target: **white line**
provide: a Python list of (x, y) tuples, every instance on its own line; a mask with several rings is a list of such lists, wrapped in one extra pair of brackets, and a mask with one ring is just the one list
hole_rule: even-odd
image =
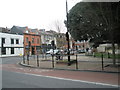
[[(27, 73), (22, 73), (23, 74), (31, 75), (36, 76), (38, 76), (50, 78), (62, 80), (66, 80), (71, 81), (79, 82), (91, 84), (101, 85), (106, 86), (119, 87), (120, 87), (119, 85), (115, 85), (103, 83), (94, 82), (88, 81), (78, 80), (65, 78), (55, 77), (51, 76), (47, 76), (35, 74)], [(22, 72), (17, 72), (15, 73), (19, 73), (22, 74), (20, 73)]]

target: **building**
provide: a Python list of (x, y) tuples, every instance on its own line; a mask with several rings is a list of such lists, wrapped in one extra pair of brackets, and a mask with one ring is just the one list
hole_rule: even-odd
[(31, 29), (26, 26), (26, 27), (13, 26), (11, 29), (11, 32), (12, 34), (23, 35), (24, 37), (23, 41), (24, 39), (24, 54), (27, 55), (29, 51), (30, 56), (32, 54), (37, 54), (37, 51), (41, 50), (39, 48), (41, 44), (40, 35), (38, 29)]
[(47, 44), (47, 45), (52, 43), (50, 42), (54, 40), (56, 45), (56, 41), (55, 34), (54, 35), (55, 31), (54, 33), (50, 30), (51, 31), (45, 31), (45, 29), (40, 29), (39, 32), (40, 30), (41, 40), (42, 45), (43, 44)]
[(6, 28), (2, 27), (0, 27), (0, 32), (3, 33), (10, 33), (10, 28), (9, 30), (6, 26)]
[(43, 50), (42, 50), (44, 54), (47, 50), (48, 50), (52, 48), (53, 48), (51, 44), (51, 43), (53, 40), (56, 48), (57, 41), (56, 43), (55, 31), (49, 30), (51, 31), (45, 31), (45, 29), (40, 29), (39, 32), (40, 32), (41, 40), (41, 46)]
[(30, 55), (33, 54), (31, 55), (38, 54), (40, 50), (40, 48), (41, 42), (39, 32), (37, 29), (30, 29), (26, 30), (26, 32), (24, 34), (24, 52), (26, 55), (28, 51)]
[[(113, 44), (107, 43), (105, 44), (100, 44), (98, 48), (97, 46), (97, 52), (101, 52), (108, 53), (112, 54), (113, 53), (112, 48), (113, 50), (112, 45)], [(120, 54), (120, 50), (118, 44), (115, 44), (115, 54)]]
[(18, 56), (23, 55), (24, 48), (23, 47), (23, 36), (22, 35), (18, 35), (5, 33), (0, 33), (0, 57), (14, 56)]
[(57, 42), (56, 40), (57, 44), (57, 47), (60, 49), (66, 49), (67, 48), (67, 44), (66, 35), (63, 33), (56, 33), (56, 38)]
[(78, 49), (80, 50), (84, 50), (87, 51), (85, 50), (90, 49), (89, 41), (82, 40), (84, 41), (79, 41), (75, 42), (75, 47), (76, 45)]
[(13, 26), (11, 29), (10, 33), (13, 34), (23, 35), (28, 29), (27, 25), (26, 27)]

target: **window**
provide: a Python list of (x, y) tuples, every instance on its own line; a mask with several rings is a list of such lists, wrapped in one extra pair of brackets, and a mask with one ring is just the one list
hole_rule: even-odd
[(32, 38), (32, 43), (34, 43), (34, 38)]
[(11, 39), (11, 44), (14, 44), (14, 39)]
[(14, 54), (14, 48), (12, 46), (11, 50), (11, 54)]
[(2, 44), (5, 44), (5, 38), (2, 38)]
[(30, 42), (29, 41), (27, 36), (26, 39), (26, 43)]
[(39, 38), (37, 38), (37, 44), (39, 44)]
[(6, 48), (4, 47), (0, 48), (2, 49), (1, 52), (2, 50), (1, 54), (4, 55), (6, 54)]
[(16, 44), (19, 44), (19, 39), (16, 39)]

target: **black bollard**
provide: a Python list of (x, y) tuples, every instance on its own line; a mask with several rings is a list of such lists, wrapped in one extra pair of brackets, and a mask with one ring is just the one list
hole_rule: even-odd
[(76, 69), (78, 69), (78, 65), (77, 54), (76, 55)]
[(54, 69), (54, 54), (52, 54), (52, 66)]
[(76, 69), (78, 69), (78, 64), (77, 55), (77, 51), (78, 49), (76, 45)]
[(23, 55), (23, 62), (25, 65), (25, 55)]
[(37, 67), (39, 67), (39, 56), (37, 54)]
[(29, 55), (27, 55), (27, 62), (29, 66)]
[(108, 58), (110, 58), (110, 53), (108, 51)]
[(104, 70), (104, 66), (103, 57), (103, 53), (101, 53), (102, 65), (102, 70)]

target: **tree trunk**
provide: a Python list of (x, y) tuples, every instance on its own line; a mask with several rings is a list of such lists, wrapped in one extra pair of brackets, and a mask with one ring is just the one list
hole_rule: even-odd
[(115, 66), (116, 65), (116, 61), (115, 52), (115, 44), (113, 40), (112, 42), (112, 48), (113, 60), (113, 65)]

